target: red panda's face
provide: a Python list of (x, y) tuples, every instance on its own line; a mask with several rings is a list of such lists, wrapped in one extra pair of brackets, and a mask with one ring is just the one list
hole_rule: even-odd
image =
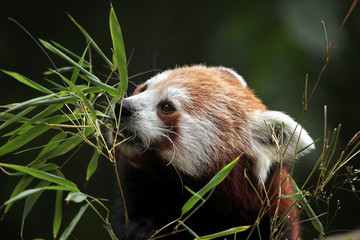
[[(138, 87), (132, 96), (123, 99), (120, 123), (120, 131), (129, 139), (119, 146), (119, 150), (130, 162), (138, 167), (142, 167), (142, 156), (149, 151), (166, 164), (172, 164), (180, 173), (192, 176), (197, 176), (201, 175), (221, 161), (229, 162), (241, 154), (246, 154), (256, 160), (254, 171), (264, 182), (271, 165), (278, 161), (275, 149), (265, 123), (275, 125), (283, 120), (290, 128), (285, 132), (290, 134), (295, 127), (295, 122), (287, 116), (279, 112), (268, 111), (258, 98), (247, 87), (245, 82), (238, 74), (231, 70), (223, 67), (209, 68), (202, 66), (195, 66), (169, 70), (157, 75)], [(301, 140), (298, 149), (311, 143), (311, 139), (303, 129), (302, 134), (303, 144)], [(295, 149), (289, 149), (290, 155), (295, 153)], [(297, 132), (300, 137), (300, 127)]]

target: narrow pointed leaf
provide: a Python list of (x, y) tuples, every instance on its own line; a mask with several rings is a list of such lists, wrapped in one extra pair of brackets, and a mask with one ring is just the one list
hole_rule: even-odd
[[(79, 60), (82, 58), (68, 49), (64, 47), (58, 43), (54, 41), (52, 41), (50, 42), (63, 52), (68, 55), (75, 59)], [(88, 61), (84, 60), (83, 61), (81, 64), (81, 66), (88, 67), (90, 66), (90, 63)], [(56, 70), (59, 72), (59, 69)]]
[(56, 190), (56, 191), (60, 190), (65, 191), (70, 191), (74, 189), (66, 186), (45, 186), (45, 187), (29, 189), (23, 191), (14, 197), (5, 202), (3, 205), (9, 204), (22, 199), (31, 195), (39, 192), (45, 190)]
[(55, 157), (60, 156), (70, 151), (84, 141), (83, 137), (88, 137), (93, 131), (93, 129), (86, 129), (84, 134), (85, 135), (77, 134), (77, 136), (73, 136), (65, 140), (59, 145), (54, 149), (48, 152), (41, 156), (41, 161), (44, 161)]
[[(306, 199), (304, 195), (303, 197), (299, 198), (299, 201), (301, 205), (304, 209), (310, 220), (315, 229), (320, 233), (324, 233), (324, 228), (318, 217), (317, 217), (315, 213)], [(299, 188), (294, 180), (292, 180), (292, 184), (293, 188), (296, 193), (300, 193), (300, 189)]]
[(81, 27), (81, 25), (76, 22), (76, 20), (69, 15), (68, 15), (71, 20), (79, 29), (85, 37), (91, 44), (95, 50), (101, 56), (111, 69), (113, 68), (113, 64), (111, 62), (105, 55), (98, 46), (95, 42), (85, 30), (85, 29)]
[(126, 92), (128, 87), (128, 78), (126, 56), (124, 44), (121, 29), (119, 24), (114, 10), (112, 6), (111, 7), (109, 21), (112, 40), (113, 44), (114, 56), (114, 64), (115, 64), (117, 68), (119, 73), (120, 83), (118, 89), (121, 93), (122, 94)]
[(67, 240), (70, 236), (75, 227), (85, 212), (89, 204), (85, 204), (87, 205), (82, 206), (79, 211), (76, 215), (71, 222), (64, 231), (60, 237), (59, 240)]
[(69, 57), (53, 46), (49, 43), (45, 41), (40, 39), (41, 43), (48, 49), (53, 52), (57, 55), (61, 57), (68, 62), (74, 66), (80, 69), (80, 71), (84, 73), (86, 76), (88, 81), (93, 84), (100, 87), (113, 96), (120, 96), (118, 90), (102, 82), (101, 81), (101, 80), (91, 73), (77, 63)]
[(86, 181), (90, 181), (89, 180), (93, 174), (96, 170), (98, 165), (98, 158), (99, 160), (100, 153), (96, 148), (94, 152), (94, 153), (88, 165), (87, 170), (86, 177)]
[(61, 226), (62, 218), (62, 199), (63, 191), (57, 191), (56, 193), (55, 210), (53, 224), (53, 238), (56, 239), (59, 232), (60, 226)]
[(66, 198), (65, 201), (69, 202), (70, 201), (77, 203), (83, 202), (88, 196), (86, 194), (76, 191), (72, 191), (74, 192), (69, 192), (69, 193)]
[(233, 168), (239, 159), (239, 157), (237, 158), (227, 165), (216, 174), (202, 189), (197, 192), (197, 194), (192, 196), (184, 205), (182, 209), (182, 215), (183, 215), (190, 210), (191, 210), (194, 205), (207, 193), (214, 188), (219, 184), (226, 178)]
[(11, 113), (11, 118), (9, 115), (9, 119), (4, 122), (4, 123), (0, 125), (0, 130), (10, 125), (15, 122), (19, 121), (27, 120), (27, 119), (23, 117), (30, 112), (34, 109), (35, 109), (35, 106), (31, 106), (33, 107), (29, 107), (20, 112), (15, 115), (12, 115)]
[(44, 147), (37, 156), (34, 161), (33, 161), (27, 166), (32, 166), (35, 164), (39, 165), (37, 164), (40, 162), (44, 162), (47, 160), (43, 161), (43, 156), (49, 152), (57, 148), (59, 144), (63, 142), (67, 135), (65, 132), (60, 132), (54, 136)]
[(199, 237), (200, 238), (195, 238), (195, 240), (208, 240), (216, 238), (218, 238), (234, 234), (245, 231), (251, 227), (252, 226), (242, 226), (238, 227), (234, 227), (227, 230), (223, 231), (213, 234)]
[[(21, 231), (21, 235), (22, 235), (26, 217), (27, 217), (32, 208), (41, 195), (45, 190), (41, 190), (41, 191), (36, 192), (28, 196), (25, 201), (23, 213), (22, 218)], [(41, 182), (37, 184), (36, 188), (41, 188), (49, 185), (51, 183), (47, 181), (41, 181)]]
[(36, 169), (18, 165), (1, 163), (0, 164), (1, 167), (9, 168), (20, 172), (26, 173), (34, 177), (51, 182), (61, 185), (73, 190), (77, 190), (77, 185), (74, 183), (64, 178)]
[(53, 94), (53, 92), (45, 87), (33, 81), (22, 75), (15, 72), (8, 71), (4, 70), (1, 70), (5, 73), (9, 75), (19, 81), (33, 88), (46, 94)]
[[(31, 183), (34, 178), (34, 177), (27, 175), (26, 175), (21, 178), (16, 186), (10, 196), (10, 199), (14, 198), (16, 196), (20, 193)], [(12, 207), (13, 203), (11, 202), (12, 203), (8, 203), (4, 211), (4, 213), (7, 213), (10, 209)]]

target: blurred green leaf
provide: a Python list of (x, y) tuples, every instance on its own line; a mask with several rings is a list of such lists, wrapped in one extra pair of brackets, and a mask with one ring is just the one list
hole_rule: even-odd
[(50, 140), (44, 147), (37, 156), (34, 161), (33, 161), (27, 166), (31, 166), (43, 160), (43, 156), (49, 152), (57, 148), (58, 145), (66, 138), (67, 134), (63, 132), (60, 132), (57, 134), (52, 138)]
[(74, 191), (78, 190), (77, 185), (74, 183), (64, 178), (36, 169), (18, 165), (2, 163), (0, 163), (0, 166), (3, 167), (8, 168), (25, 173), (26, 173), (37, 178), (51, 182), (67, 187), (67, 189), (71, 189)]
[(76, 191), (72, 191), (74, 192), (69, 192), (65, 200), (65, 201), (69, 202), (70, 201), (77, 203), (83, 202), (88, 196), (86, 194)]
[(33, 88), (46, 94), (53, 94), (53, 92), (47, 88), (25, 77), (18, 73), (14, 72), (7, 71), (5, 70), (0, 70), (7, 74), (11, 76), (17, 80)]
[(97, 86), (98, 86), (108, 93), (113, 96), (119, 97), (120, 95), (117, 89), (114, 88), (104, 83), (97, 77), (88, 71), (62, 52), (60, 50), (53, 46), (49, 43), (45, 41), (40, 39), (41, 43), (48, 49), (68, 62), (74, 66), (80, 69), (81, 72), (85, 74), (87, 78), (86, 79), (91, 83)]
[(40, 123), (46, 120), (45, 119), (45, 118), (54, 112), (60, 109), (63, 105), (61, 104), (55, 104), (48, 106), (46, 109), (37, 114), (33, 117), (27, 120), (23, 125), (11, 132), (3, 136), (11, 136), (21, 134), (29, 130), (31, 127), (29, 128), (30, 125), (34, 123)]
[(94, 130), (91, 128), (87, 128), (84, 133), (79, 133), (75, 136), (70, 137), (65, 140), (60, 144), (57, 147), (41, 156), (38, 160), (39, 161), (44, 161), (64, 154), (70, 151), (78, 145), (84, 141), (83, 137), (88, 137)]
[(245, 231), (251, 227), (252, 226), (242, 226), (238, 227), (234, 227), (217, 233), (204, 236), (198, 237), (200, 238), (195, 238), (195, 240), (208, 240), (216, 238), (224, 237), (225, 236), (234, 234)]
[(86, 177), (86, 181), (90, 181), (89, 180), (93, 174), (96, 170), (98, 165), (98, 158), (99, 160), (100, 153), (96, 148), (94, 152), (94, 153), (88, 165), (87, 170)]
[(120, 83), (118, 87), (118, 89), (121, 93), (122, 94), (126, 92), (128, 87), (128, 76), (127, 69), (126, 56), (124, 44), (121, 29), (119, 24), (113, 7), (111, 6), (109, 21), (110, 28), (113, 45), (114, 55), (114, 63), (116, 67), (113, 69), (117, 68), (119, 73)]
[[(30, 195), (26, 198), (23, 213), (22, 218), (21, 231), (21, 235), (22, 235), (24, 227), (26, 216), (27, 218), (28, 214), (36, 202), (43, 192), (45, 190), (41, 190)], [(41, 181), (37, 184), (36, 188), (41, 188), (49, 185), (51, 183), (47, 181)]]
[[(16, 196), (20, 193), (31, 183), (34, 178), (34, 177), (27, 175), (26, 175), (22, 177), (17, 184), (14, 189), (10, 196), (10, 199), (14, 198)], [(13, 202), (9, 202), (11, 203), (8, 203), (4, 211), (5, 214), (9, 211), (13, 204)]]
[(71, 222), (64, 231), (60, 237), (59, 240), (65, 240), (69, 238), (72, 232), (79, 221), (85, 212), (89, 204), (84, 204), (86, 205), (82, 206), (76, 215)]
[[(75, 59), (77, 59), (78, 61), (82, 58), (68, 49), (64, 47), (58, 43), (54, 41), (51, 41), (51, 43), (61, 50), (61, 51)], [(90, 67), (90, 63), (87, 61), (85, 60), (84, 59), (80, 65), (86, 67)], [(56, 70), (59, 72), (59, 69)]]
[(19, 121), (28, 121), (28, 119), (23, 117), (37, 107), (33, 106), (30, 106), (32, 107), (29, 107), (20, 112), (15, 115), (7, 113), (8, 114), (1, 115), (1, 120), (4, 119), (5, 121), (4, 123), (0, 125), (0, 130), (10, 125), (15, 122)]
[(5, 202), (2, 206), (9, 204), (34, 194), (44, 190), (57, 190), (69, 191), (74, 190), (73, 188), (65, 186), (45, 186), (45, 187), (29, 189), (23, 191), (17, 195), (12, 198), (11, 198)]
[[(306, 199), (305, 196), (299, 198), (299, 201), (301, 205), (304, 209), (310, 220), (315, 229), (320, 233), (324, 233), (324, 229), (322, 224), (309, 204)], [(299, 188), (294, 180), (292, 180), (292, 184), (293, 188), (296, 193), (301, 193), (300, 189)]]
[(63, 191), (57, 191), (56, 193), (55, 210), (53, 222), (53, 238), (56, 239), (59, 232), (60, 226), (61, 226), (62, 218), (62, 199)]
[(85, 29), (81, 27), (81, 25), (76, 22), (76, 20), (69, 15), (68, 15), (71, 20), (79, 29), (85, 37), (91, 44), (98, 53), (101, 56), (111, 69), (113, 69), (113, 65), (112, 63), (105, 55), (98, 46), (93, 40), (90, 36), (85, 30)]
[(184, 205), (182, 209), (182, 215), (183, 215), (187, 212), (192, 209), (195, 204), (201, 199), (202, 199), (204, 195), (214, 188), (219, 184), (226, 178), (233, 168), (239, 159), (239, 157), (237, 158), (227, 165), (216, 174), (202, 189), (197, 192), (197, 194), (192, 196)]

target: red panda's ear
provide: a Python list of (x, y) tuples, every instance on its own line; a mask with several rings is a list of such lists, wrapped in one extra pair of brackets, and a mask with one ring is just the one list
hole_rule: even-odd
[(315, 148), (312, 139), (307, 132), (290, 117), (282, 112), (274, 111), (266, 111), (260, 112), (261, 111), (254, 113), (249, 122), (250, 128), (252, 132), (252, 139), (254, 154), (257, 159), (257, 172), (262, 180), (265, 181), (271, 166), (282, 161), (286, 163), (290, 162), (294, 159), (307, 153)]
[(247, 86), (247, 84), (243, 77), (238, 74), (237, 72), (232, 69), (220, 66), (221, 67), (216, 67), (216, 69), (220, 71), (230, 75), (237, 80), (242, 84), (242, 86), (246, 88)]

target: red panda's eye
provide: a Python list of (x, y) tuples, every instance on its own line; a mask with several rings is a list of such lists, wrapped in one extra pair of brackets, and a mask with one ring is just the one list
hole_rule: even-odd
[(159, 109), (165, 114), (170, 114), (174, 112), (175, 110), (175, 109), (171, 104), (167, 102), (164, 102), (160, 104)]
[(139, 93), (143, 92), (147, 89), (147, 85), (145, 85), (139, 89)]

